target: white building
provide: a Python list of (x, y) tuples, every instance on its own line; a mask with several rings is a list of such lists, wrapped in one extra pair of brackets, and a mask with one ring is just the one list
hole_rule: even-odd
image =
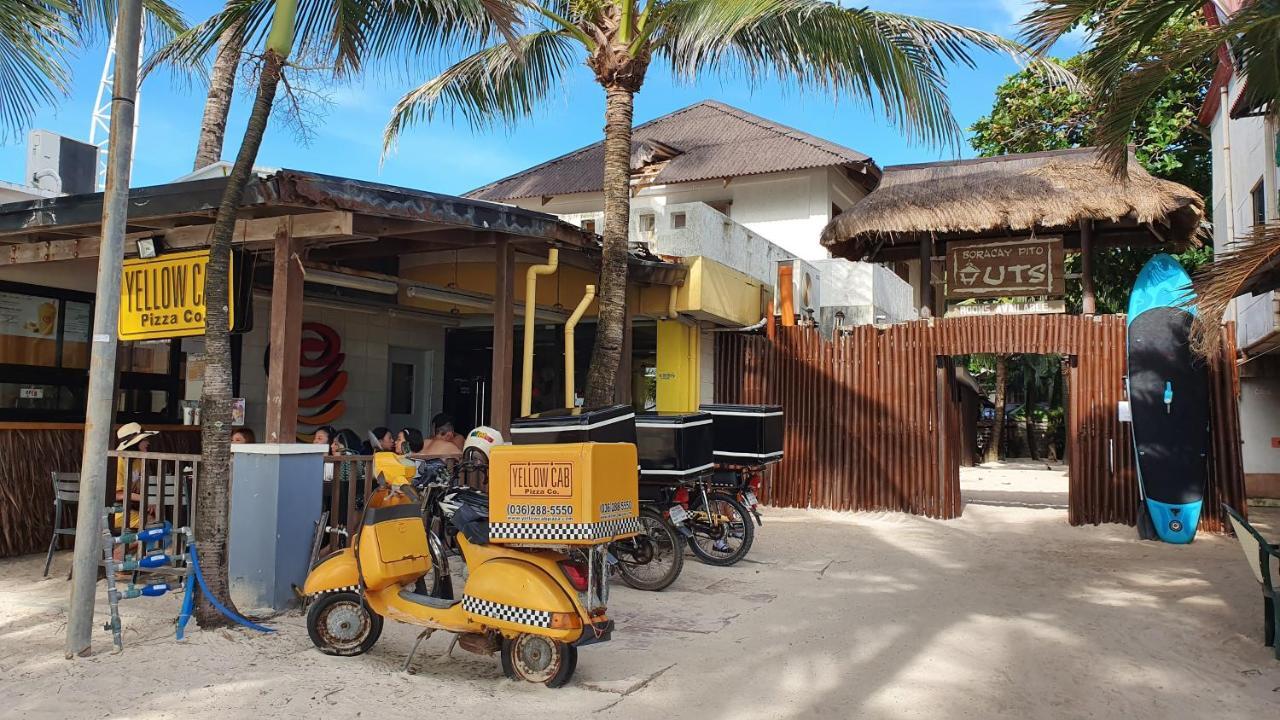
[[(1278, 218), (1277, 198), (1280, 191), (1280, 176), (1277, 169), (1277, 118), (1244, 106), (1239, 97), (1247, 79), (1223, 56), (1199, 120), (1210, 129), (1212, 139), (1214, 246), (1216, 254), (1230, 250), (1237, 240), (1247, 235), (1252, 227)], [(1275, 290), (1238, 298), (1226, 318), (1236, 322), (1237, 344), (1243, 355), (1239, 368), (1241, 381), (1240, 407), (1244, 469), (1249, 497), (1280, 497), (1280, 359), (1273, 351), (1280, 347), (1280, 297)]]
[[(774, 284), (777, 261), (801, 259), (816, 267), (821, 277), (821, 297), (830, 314), (841, 309), (851, 324), (857, 318), (888, 323), (915, 318), (909, 285), (890, 270), (832, 258), (819, 242), (821, 231), (831, 219), (868, 193), (879, 181), (880, 169), (868, 155), (709, 99), (636, 126), (633, 136), (630, 238), (662, 256), (705, 256), (769, 284)], [(603, 225), (603, 145), (596, 143), (473, 190), (467, 197), (506, 203), (553, 214), (597, 233)]]

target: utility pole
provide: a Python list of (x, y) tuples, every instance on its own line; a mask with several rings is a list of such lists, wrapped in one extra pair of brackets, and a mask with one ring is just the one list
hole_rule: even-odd
[(99, 541), (106, 488), (107, 457), (113, 420), (119, 302), (131, 166), (142, 0), (121, 0), (114, 34), (117, 40), (106, 185), (103, 199), (102, 236), (98, 269), (81, 474), (77, 525), (66, 649), (67, 659), (91, 654), (98, 563), (102, 556)]

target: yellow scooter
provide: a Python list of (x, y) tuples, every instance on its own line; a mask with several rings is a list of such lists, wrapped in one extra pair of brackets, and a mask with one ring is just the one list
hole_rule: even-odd
[[(426, 627), (406, 661), (406, 668), (420, 642), (438, 629), (456, 634), (462, 649), (488, 656), (498, 651), (506, 677), (558, 687), (568, 682), (576, 668), (578, 647), (609, 640), (614, 624), (605, 614), (608, 594), (607, 542), (638, 533), (634, 499), (615, 500), (600, 507), (616, 515), (601, 522), (576, 523), (574, 515), (609, 494), (600, 487), (627, 488), (626, 481), (591, 481), (605, 467), (636, 468), (634, 445), (585, 443), (577, 445), (498, 447), (492, 453), (491, 472), (508, 472), (517, 495), (544, 480), (524, 459), (532, 451), (537, 460), (558, 455), (554, 470), (544, 481), (554, 494), (544, 498), (556, 510), (575, 510), (559, 520), (534, 510), (537, 500), (506, 504), (492, 532), (482, 520), (460, 527), (456, 539), (469, 571), (461, 598), (429, 596), (415, 592), (415, 586), (435, 565), (447, 566), (439, 538), (430, 537), (423, 524), (418, 497), (410, 484), (381, 484), (368, 500), (361, 525), (349, 546), (322, 559), (312, 568), (303, 589), (311, 601), (306, 623), (312, 642), (325, 654), (350, 656), (365, 653), (378, 641), (385, 618)], [(536, 513), (536, 522), (506, 515), (512, 510)], [(499, 503), (509, 500), (499, 491)]]

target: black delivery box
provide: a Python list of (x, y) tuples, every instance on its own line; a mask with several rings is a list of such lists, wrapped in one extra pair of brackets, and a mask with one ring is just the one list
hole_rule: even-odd
[(711, 473), (714, 466), (712, 451), (712, 415), (704, 412), (641, 412), (636, 417), (636, 432), (641, 484), (675, 485), (684, 480)]
[(781, 461), (783, 457), (784, 418), (782, 406), (776, 405), (752, 405), (704, 404), (699, 408), (712, 416), (714, 461), (724, 465), (758, 466)]
[(592, 442), (636, 442), (635, 411), (628, 404), (591, 408), (565, 408), (546, 411), (513, 420), (511, 428), (511, 442), (517, 445)]

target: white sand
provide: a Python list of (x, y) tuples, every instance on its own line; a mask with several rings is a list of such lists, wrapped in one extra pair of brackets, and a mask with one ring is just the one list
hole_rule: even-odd
[[(268, 638), (241, 631), (192, 632), (181, 645), (171, 637), (176, 599), (141, 599), (126, 603), (126, 652), (111, 655), (109, 635), (98, 632), (96, 657), (67, 662), (62, 655), (67, 555), (59, 555), (51, 580), (39, 579), (41, 556), (0, 562), (0, 717), (271, 718), (561, 717), (790, 718), (1271, 718), (1280, 717), (1280, 664), (1262, 644), (1261, 597), (1233, 539), (1203, 535), (1189, 548), (1138, 542), (1128, 527), (1070, 528), (1054, 494), (1066, 489), (1060, 473), (1013, 475), (999, 468), (965, 472), (965, 494), (972, 499), (960, 521), (941, 522), (900, 515), (769, 510), (749, 560), (733, 568), (706, 567), (689, 558), (682, 578), (667, 592), (646, 595), (618, 586), (610, 606), (619, 626), (613, 642), (582, 649), (578, 673), (570, 687), (555, 691), (505, 680), (496, 660), (458, 651), (445, 659), (446, 638), (433, 638), (415, 660), (415, 675), (398, 671), (416, 634), (414, 628), (390, 623), (373, 652), (358, 658), (329, 658), (312, 649), (299, 615), (277, 621), (281, 632)], [(1280, 511), (1258, 511), (1255, 517), (1279, 532)]]

